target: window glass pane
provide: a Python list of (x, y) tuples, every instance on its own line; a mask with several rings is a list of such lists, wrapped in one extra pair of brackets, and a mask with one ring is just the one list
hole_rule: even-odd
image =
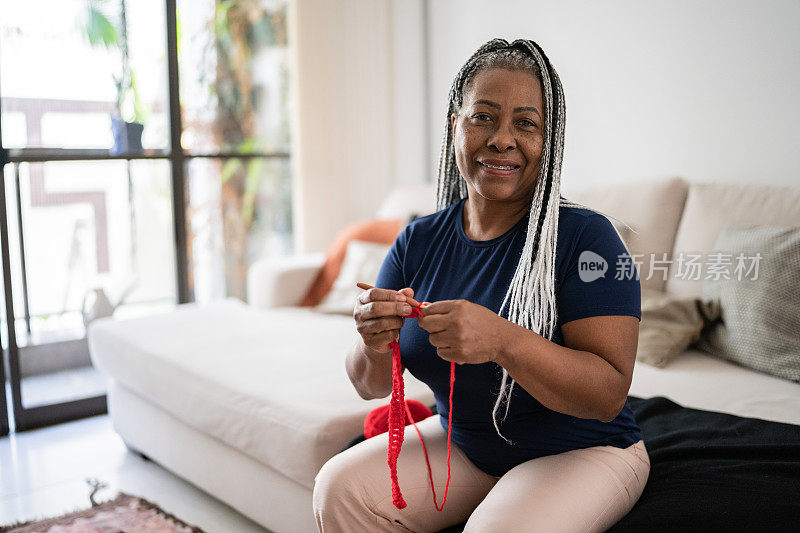
[(82, 303), (93, 299), (94, 288), (101, 287), (114, 304), (123, 298), (123, 304), (115, 310), (114, 316), (133, 315), (173, 304), (177, 301), (175, 259), (169, 162), (160, 160), (115, 161), (55, 162), (19, 165), (19, 185), (28, 304), (32, 322), (32, 334), (26, 332), (19, 230), (14, 171), (17, 165), (6, 165), (6, 187), (12, 273), (18, 344), (38, 344), (83, 336)]
[(288, 158), (213, 159), (209, 158), (196, 158), (187, 163), (187, 237), (189, 253), (189, 274), (196, 303), (231, 296), (246, 301), (246, 273), (250, 265), (259, 258), (289, 255), (293, 252), (290, 164)]
[(178, 2), (178, 16), (181, 33), (179, 49), (180, 82), (183, 128), (182, 145), (191, 154), (204, 154), (226, 152), (289, 152), (288, 110), (290, 106), (288, 73), (289, 61), (286, 32), (287, 0), (234, 1), (224, 2), (217, 0), (184, 0)]
[[(0, 0), (0, 93), (3, 117), (2, 132), (4, 146), (11, 148), (66, 148), (111, 149), (114, 145), (111, 115), (119, 115), (124, 121), (144, 123), (143, 132), (136, 126), (127, 126), (133, 136), (140, 132), (143, 148), (164, 149), (168, 146), (167, 78), (165, 44), (165, 8), (163, 0), (51, 0), (28, 2)], [(138, 152), (134, 138), (127, 151)], [(120, 123), (119, 132), (127, 127)]]
[[(6, 165), (5, 172), (16, 333), (20, 354), (24, 405), (28, 407), (103, 394), (104, 390), (96, 390), (102, 383), (91, 366), (85, 336), (85, 325), (105, 316), (120, 318), (149, 314), (174, 308), (177, 300), (175, 258), (169, 162), (160, 160), (60, 162)], [(17, 203), (15, 168), (19, 168), (19, 191), (23, 232), (20, 236)], [(25, 290), (30, 318), (26, 319)], [(7, 341), (6, 327), (3, 323), (4, 345)], [(21, 244), (24, 249), (24, 269), (21, 259)]]

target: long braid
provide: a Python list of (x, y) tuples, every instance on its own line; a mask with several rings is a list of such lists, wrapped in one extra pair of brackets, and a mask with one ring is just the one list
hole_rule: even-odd
[[(540, 170), (533, 192), (526, 238), (519, 262), (498, 314), (502, 316), (507, 306), (507, 320), (538, 333), (551, 341), (557, 321), (555, 293), (555, 269), (559, 206), (577, 207), (608, 215), (583, 205), (560, 198), (560, 177), (564, 143), (565, 119), (565, 105), (563, 89), (559, 77), (541, 48), (531, 40), (519, 39), (510, 44), (502, 39), (493, 39), (480, 47), (461, 68), (451, 87), (440, 156), (437, 187), (437, 210), (445, 209), (469, 195), (466, 184), (456, 165), (453, 132), (450, 121), (451, 114), (458, 113), (462, 105), (464, 88), (477, 73), (488, 68), (524, 69), (532, 72), (541, 82), (544, 95), (544, 141)], [(500, 433), (496, 416), (503, 399), (508, 396), (503, 420), (507, 417), (515, 379), (508, 385), (508, 372), (504, 367), (500, 390), (491, 416), (497, 433), (509, 444), (515, 444)]]

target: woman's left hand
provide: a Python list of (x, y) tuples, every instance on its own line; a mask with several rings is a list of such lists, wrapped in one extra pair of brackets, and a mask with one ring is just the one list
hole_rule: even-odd
[(426, 316), (418, 318), (418, 325), (429, 332), (429, 342), (437, 348), (437, 354), (443, 359), (461, 364), (479, 364), (495, 360), (501, 348), (502, 333), (505, 320), (488, 308), (462, 299), (456, 300), (442, 300), (427, 305), (421, 310)]

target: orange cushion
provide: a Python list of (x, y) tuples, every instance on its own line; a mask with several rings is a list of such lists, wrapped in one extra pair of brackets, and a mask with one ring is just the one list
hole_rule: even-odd
[(405, 226), (405, 219), (376, 219), (352, 224), (340, 232), (328, 248), (326, 252), (326, 259), (322, 267), (299, 305), (304, 306), (316, 306), (322, 301), (332, 287), (340, 272), (346, 253), (348, 243), (352, 240), (357, 240), (392, 245)]

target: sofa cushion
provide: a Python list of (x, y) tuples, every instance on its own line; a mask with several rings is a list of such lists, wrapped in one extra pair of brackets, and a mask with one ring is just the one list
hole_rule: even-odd
[[(120, 320), (105, 318), (92, 322), (88, 334), (91, 359), (97, 368), (191, 426), (220, 440), (311, 489), (317, 472), (328, 459), (343, 449), (352, 438), (362, 432), (365, 416), (374, 408), (386, 403), (388, 399), (364, 400), (358, 396), (346, 373), (344, 360), (357, 335), (351, 317), (320, 314), (306, 308), (293, 307), (256, 310), (233, 297), (206, 304), (182, 304), (173, 312)], [(405, 371), (406, 397), (430, 405), (435, 400), (429, 388)]]
[(749, 225), (797, 226), (800, 222), (800, 188), (744, 184), (702, 183), (692, 183), (689, 187), (686, 203), (675, 240), (669, 276), (666, 286), (668, 292), (681, 296), (702, 297), (705, 268), (699, 278), (686, 268), (681, 270), (678, 260), (680, 255), (703, 254), (703, 258), (711, 251), (721, 231), (730, 224)]
[(393, 219), (381, 219), (361, 221), (348, 226), (341, 231), (327, 248), (325, 261), (299, 304), (304, 307), (315, 306), (321, 303), (333, 286), (339, 274), (347, 252), (348, 244), (354, 240), (389, 245), (393, 244), (395, 240), (406, 224), (406, 219), (400, 218)]
[(360, 282), (374, 286), (384, 260), (392, 245), (353, 240), (349, 242), (345, 258), (338, 276), (331, 289), (319, 305), (314, 308), (318, 312), (343, 314), (352, 317), (358, 296), (364, 291), (356, 285)]
[(663, 292), (651, 291), (642, 295), (642, 302), (636, 361), (662, 368), (700, 338), (702, 330), (719, 317), (720, 307), (718, 298), (706, 300), (695, 298), (685, 298), (675, 297)]
[(635, 364), (629, 395), (644, 398), (664, 396), (686, 407), (728, 413), (743, 417), (752, 417), (800, 425), (800, 384), (751, 370), (711, 355), (695, 348), (689, 348), (662, 369), (646, 364)]
[[(619, 185), (605, 185), (586, 188), (573, 188), (564, 183), (562, 195), (567, 199), (578, 202), (620, 219), (632, 227), (635, 232), (626, 234), (623, 239), (637, 264), (641, 259), (641, 265), (639, 273), (642, 290), (653, 289), (660, 291), (665, 290), (667, 280), (666, 271), (655, 270), (651, 273), (652, 260), (663, 261), (665, 252), (669, 261), (688, 188), (688, 183), (680, 177), (649, 182), (641, 182)], [(663, 263), (655, 263), (656, 267), (669, 265)], [(635, 254), (642, 254), (638, 259)]]

